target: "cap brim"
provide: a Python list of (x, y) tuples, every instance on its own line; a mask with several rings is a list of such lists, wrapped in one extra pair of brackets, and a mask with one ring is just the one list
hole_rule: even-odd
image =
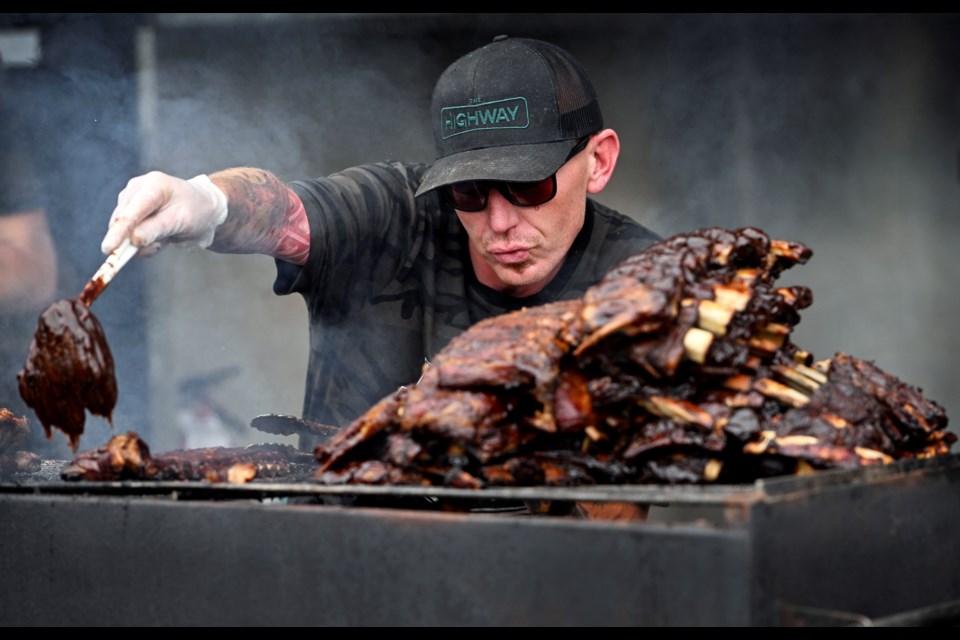
[(419, 196), (431, 190), (453, 183), (470, 180), (502, 180), (523, 182), (540, 180), (555, 173), (563, 164), (576, 140), (563, 140), (555, 142), (494, 147), (466, 151), (450, 155), (437, 160), (427, 171), (422, 182), (415, 195)]

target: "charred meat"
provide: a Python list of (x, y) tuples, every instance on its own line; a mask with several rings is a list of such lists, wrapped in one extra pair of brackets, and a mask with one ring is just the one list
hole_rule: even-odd
[(29, 428), (26, 418), (18, 417), (8, 409), (0, 407), (0, 478), (9, 476), (13, 473), (35, 471), (40, 468), (41, 460), (39, 455), (19, 448), (25, 441), (29, 434)]
[(222, 447), (176, 450), (152, 455), (148, 445), (134, 431), (112, 437), (103, 447), (81, 452), (61, 470), (63, 480), (80, 481), (121, 481), (126, 480), (193, 481), (244, 483), (257, 478), (283, 477), (288, 478), (306, 475), (315, 467), (312, 457), (288, 445), (268, 444), (237, 448)]
[(739, 483), (770, 476), (945, 454), (957, 437), (945, 431), (948, 419), (942, 407), (870, 362), (842, 353), (820, 363), (791, 341), (791, 332), (814, 297), (806, 286), (777, 287), (776, 280), (784, 270), (807, 261), (813, 252), (802, 244), (773, 239), (754, 227), (732, 230), (712, 228), (671, 237), (624, 261), (578, 299), (528, 308), (480, 322), (459, 336), (435, 357), (418, 384), (400, 388), (314, 451), (320, 466), (314, 477), (322, 483), (416, 484), (474, 488), (499, 485), (568, 485), (618, 483)]

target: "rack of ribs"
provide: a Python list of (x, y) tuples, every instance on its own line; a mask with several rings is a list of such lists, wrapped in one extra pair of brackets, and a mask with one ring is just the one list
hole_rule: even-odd
[(217, 447), (173, 450), (152, 455), (146, 442), (133, 432), (113, 436), (104, 446), (81, 452), (61, 470), (62, 479), (70, 481), (123, 481), (127, 480), (190, 481), (245, 483), (257, 478), (290, 477), (297, 475), (305, 464), (314, 465), (309, 456), (288, 445), (272, 444), (243, 447)]
[(810, 260), (813, 252), (803, 244), (773, 239), (756, 227), (733, 230), (710, 228), (670, 237), (623, 261), (577, 300), (548, 303), (480, 321), (450, 342), (427, 366), (419, 383), (399, 388), (314, 451), (319, 467), (313, 477), (321, 483), (400, 484), (478, 488), (490, 486), (668, 483), (739, 483), (769, 476), (865, 465), (946, 454), (957, 437), (946, 431), (946, 411), (916, 389), (866, 361), (841, 352), (821, 362), (790, 340), (802, 310), (813, 304), (812, 292), (804, 286), (777, 287), (777, 278), (787, 269)]

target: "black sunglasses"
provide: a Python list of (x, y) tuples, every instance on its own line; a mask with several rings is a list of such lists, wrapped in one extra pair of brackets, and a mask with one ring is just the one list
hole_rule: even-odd
[[(557, 192), (557, 184), (556, 173), (538, 181), (526, 182), (483, 180), (464, 181), (444, 186), (440, 189), (442, 197), (457, 210), (464, 212), (478, 212), (486, 208), (488, 195), (491, 189), (495, 189), (502, 194), (505, 199), (516, 206), (527, 207), (541, 205), (553, 199)], [(565, 160), (564, 164), (584, 150), (591, 136), (585, 136), (573, 147)]]

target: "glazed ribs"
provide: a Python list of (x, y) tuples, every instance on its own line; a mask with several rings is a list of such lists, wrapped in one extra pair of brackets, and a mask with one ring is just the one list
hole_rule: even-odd
[(314, 465), (308, 454), (304, 454), (289, 445), (271, 444), (237, 448), (231, 447), (217, 447), (174, 450), (159, 454), (151, 454), (149, 447), (134, 431), (114, 436), (102, 447), (81, 452), (61, 470), (63, 480), (104, 481), (144, 480), (194, 481), (244, 483), (254, 479), (276, 477), (293, 478), (304, 474), (303, 469), (313, 469)]
[(813, 252), (802, 244), (773, 239), (754, 227), (735, 230), (712, 228), (671, 237), (622, 262), (579, 299), (532, 307), (476, 323), (435, 356), (418, 383), (392, 393), (314, 452), (320, 466), (314, 477), (324, 483), (415, 484), (478, 488), (497, 485), (564, 485), (649, 482), (702, 483), (748, 482), (761, 477), (946, 454), (957, 437), (946, 431), (947, 417), (942, 407), (872, 363), (843, 353), (819, 362), (789, 339), (803, 309), (813, 304), (812, 292), (804, 286), (777, 287), (782, 271), (809, 260)]

